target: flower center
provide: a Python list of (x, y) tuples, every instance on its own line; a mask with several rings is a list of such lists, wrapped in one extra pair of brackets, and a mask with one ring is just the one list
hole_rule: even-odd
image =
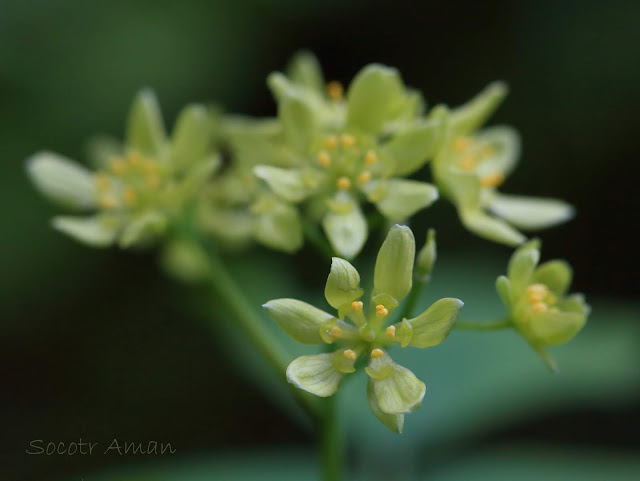
[(528, 286), (526, 290), (527, 299), (529, 306), (533, 312), (537, 313), (550, 312), (558, 312), (557, 307), (553, 307), (557, 300), (555, 296), (551, 293), (546, 285), (539, 283)]

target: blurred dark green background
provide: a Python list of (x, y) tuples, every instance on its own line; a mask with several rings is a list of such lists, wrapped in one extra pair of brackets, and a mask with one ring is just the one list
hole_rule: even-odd
[[(304, 46), (318, 54), (328, 78), (346, 82), (367, 62), (378, 61), (400, 68), (406, 83), (423, 91), (429, 103), (461, 104), (493, 79), (505, 79), (513, 90), (494, 120), (514, 124), (523, 133), (523, 162), (503, 190), (514, 193), (563, 197), (578, 208), (573, 222), (544, 233), (543, 257), (566, 257), (577, 272), (573, 290), (585, 292), (595, 308), (593, 319), (572, 346), (556, 350), (565, 374), (552, 379), (515, 335), (456, 334), (427, 358), (412, 357), (407, 367), (426, 362), (427, 386), (436, 385), (418, 414), (407, 417), (407, 433), (401, 441), (381, 431), (362, 402), (345, 410), (365, 413), (351, 416), (350, 460), (354, 475), (375, 479), (412, 479), (425, 473), (434, 479), (582, 479), (576, 469), (608, 479), (633, 479), (638, 473), (639, 377), (638, 238), (638, 113), (640, 109), (640, 4), (636, 1), (355, 1), (109, 2), (0, 0), (0, 349), (1, 383), (0, 480), (98, 479), (98, 470), (169, 462), (105, 456), (50, 457), (25, 455), (29, 440), (71, 441), (81, 438), (108, 444), (111, 439), (168, 441), (179, 449), (179, 470), (195, 466), (204, 477), (183, 472), (175, 479), (267, 479), (270, 472), (278, 479), (299, 479), (315, 469), (310, 430), (286, 414), (291, 408), (251, 366), (238, 368), (238, 361), (251, 360), (251, 353), (228, 332), (212, 338), (198, 307), (204, 292), (191, 292), (162, 278), (151, 253), (94, 252), (50, 230), (47, 219), (57, 211), (30, 188), (23, 169), (26, 157), (43, 147), (81, 159), (86, 138), (97, 131), (120, 135), (131, 98), (141, 85), (156, 89), (169, 124), (181, 106), (190, 101), (216, 101), (229, 111), (269, 116), (276, 113), (264, 80), (269, 71), (282, 68), (296, 50)], [(429, 226), (436, 226), (442, 260), (425, 304), (439, 295), (456, 295), (467, 301), (463, 319), (479, 319), (501, 314), (491, 282), (503, 270), (510, 250), (472, 237), (459, 226), (451, 207), (443, 201), (414, 219), (418, 239)], [(271, 297), (291, 296), (311, 300), (319, 295), (329, 267), (305, 248), (291, 267), (287, 257), (261, 251), (232, 261), (258, 305)], [(403, 464), (402, 475), (377, 468), (381, 451), (396, 459), (400, 452), (420, 462)], [(169, 479), (165, 469), (144, 479)], [(524, 478), (544, 466), (546, 475)], [(292, 275), (279, 280), (274, 272)]]

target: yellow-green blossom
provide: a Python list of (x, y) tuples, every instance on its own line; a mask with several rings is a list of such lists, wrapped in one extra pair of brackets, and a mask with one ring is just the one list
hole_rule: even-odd
[(415, 250), (414, 235), (408, 227), (395, 225), (390, 231), (379, 252), (375, 266), (373, 291), (367, 304), (360, 300), (363, 295), (358, 271), (346, 260), (334, 257), (325, 288), (326, 301), (338, 312), (337, 316), (295, 299), (275, 299), (263, 305), (279, 325), (297, 341), (307, 344), (336, 344), (335, 352), (298, 357), (287, 368), (287, 379), (299, 388), (321, 397), (331, 396), (337, 391), (344, 376), (356, 371), (357, 367), (366, 362), (365, 371), (369, 377), (368, 396), (370, 408), (377, 418), (392, 430), (399, 433), (403, 430), (404, 415), (418, 408), (427, 388), (411, 371), (395, 363), (387, 352), (395, 345), (423, 348), (437, 345), (446, 338), (457, 318), (462, 303), (459, 299), (447, 298), (439, 300), (417, 317), (390, 323), (394, 311), (411, 290)]
[(219, 164), (218, 158), (211, 148), (211, 128), (205, 108), (198, 105), (186, 106), (178, 117), (171, 139), (167, 137), (160, 110), (153, 92), (144, 89), (135, 98), (129, 116), (124, 146), (112, 141), (97, 146), (99, 168), (95, 172), (58, 154), (47, 152), (37, 153), (28, 160), (27, 169), (32, 181), (41, 192), (52, 200), (78, 212), (95, 212), (89, 216), (71, 216), (55, 217), (52, 224), (55, 228), (80, 241), (96, 247), (106, 247), (116, 242), (122, 247), (146, 243), (163, 233), (171, 221), (182, 212), (183, 208)]
[(256, 119), (232, 116), (222, 119), (220, 141), (222, 150), (228, 155), (229, 163), (222, 172), (209, 182), (203, 190), (198, 200), (198, 221), (201, 228), (213, 235), (219, 245), (235, 249), (246, 247), (255, 240), (269, 247), (287, 252), (292, 252), (300, 248), (303, 241), (301, 224), (298, 211), (295, 207), (275, 195), (254, 176), (253, 169), (258, 163), (281, 166), (289, 158), (282, 153), (282, 136), (280, 124), (274, 119)]
[(590, 310), (581, 294), (567, 294), (572, 278), (572, 270), (567, 262), (560, 260), (552, 260), (538, 265), (540, 254), (539, 241), (533, 240), (518, 248), (511, 258), (508, 267), (507, 276), (500, 276), (497, 281), (497, 290), (509, 313), (509, 317), (514, 326), (541, 355), (550, 367), (554, 368), (553, 362), (543, 348), (564, 343), (570, 340), (581, 330), (585, 323)]
[(307, 53), (294, 58), (289, 79), (279, 72), (269, 75), (268, 83), (278, 103), (278, 118), (282, 127), (286, 150), (282, 152), (289, 157), (292, 167), (282, 168), (264, 165), (255, 168), (256, 175), (267, 183), (275, 194), (290, 203), (304, 205), (308, 216), (321, 223), (334, 250), (343, 257), (352, 258), (360, 251), (368, 235), (368, 227), (361, 206), (363, 199), (373, 203), (386, 218), (395, 221), (407, 218), (437, 199), (438, 191), (432, 184), (402, 178), (421, 168), (434, 155), (440, 136), (440, 119), (422, 119), (423, 101), (418, 93), (405, 87), (397, 70), (378, 64), (369, 65), (358, 72), (344, 96), (341, 85), (333, 81), (326, 86), (316, 60)]
[(441, 192), (456, 205), (461, 221), (469, 230), (482, 237), (512, 246), (522, 243), (526, 238), (518, 229), (528, 230), (541, 229), (566, 221), (573, 216), (573, 208), (562, 200), (505, 195), (497, 190), (514, 168), (520, 154), (520, 141), (518, 133), (509, 126), (495, 126), (478, 130), (503, 100), (507, 92), (505, 84), (497, 82), (492, 84), (468, 103), (449, 112), (446, 107), (435, 107), (430, 116), (443, 119), (445, 135), (439, 151), (431, 165), (434, 178)]

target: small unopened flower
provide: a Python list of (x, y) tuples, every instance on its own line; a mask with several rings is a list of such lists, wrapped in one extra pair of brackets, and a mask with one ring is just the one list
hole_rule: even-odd
[(482, 237), (512, 246), (524, 242), (525, 236), (516, 229), (531, 230), (546, 228), (568, 220), (573, 214), (573, 208), (562, 200), (518, 196), (501, 194), (498, 190), (516, 165), (520, 152), (520, 141), (518, 133), (512, 127), (496, 126), (478, 130), (503, 100), (507, 92), (506, 86), (501, 83), (493, 83), (468, 103), (449, 112), (446, 107), (434, 107), (431, 116), (443, 119), (445, 136), (439, 151), (431, 165), (434, 177), (439, 188), (456, 205), (462, 223), (471, 231)]
[(156, 96), (150, 90), (142, 90), (135, 99), (130, 112), (124, 146), (112, 140), (97, 147), (99, 167), (95, 172), (58, 154), (47, 152), (37, 153), (28, 160), (27, 170), (36, 187), (46, 196), (70, 209), (80, 212), (95, 212), (90, 216), (57, 217), (53, 219), (54, 227), (79, 241), (98, 247), (108, 246), (116, 242), (122, 247), (148, 242), (164, 232), (169, 222), (180, 213), (186, 203), (206, 180), (219, 163), (218, 158), (211, 150), (211, 133), (207, 115), (204, 107), (196, 105), (186, 107), (179, 116), (171, 138), (167, 138)]
[(500, 276), (497, 281), (497, 291), (508, 310), (510, 319), (514, 326), (537, 351), (551, 368), (555, 368), (553, 362), (542, 348), (564, 343), (570, 340), (581, 330), (585, 323), (590, 310), (581, 294), (567, 294), (572, 278), (572, 269), (564, 260), (552, 260), (538, 265), (540, 254), (539, 241), (533, 240), (518, 248), (512, 256), (508, 266), (507, 276)]
[(362, 365), (369, 378), (367, 393), (371, 410), (379, 420), (398, 434), (403, 429), (404, 415), (418, 408), (422, 401), (426, 387), (410, 370), (395, 363), (388, 352), (396, 345), (423, 348), (438, 345), (448, 336), (463, 303), (458, 299), (446, 298), (439, 300), (417, 317), (392, 323), (391, 319), (394, 311), (411, 290), (415, 250), (415, 240), (409, 227), (396, 225), (390, 231), (378, 254), (374, 274), (373, 291), (367, 303), (360, 300), (363, 295), (358, 271), (346, 260), (334, 257), (325, 288), (326, 301), (338, 312), (337, 317), (296, 299), (275, 299), (263, 305), (279, 325), (297, 341), (307, 344), (329, 344), (337, 346), (334, 352), (298, 357), (287, 368), (287, 379), (299, 388), (321, 397), (331, 396), (337, 391), (343, 378)]
[(268, 82), (278, 103), (278, 117), (282, 127), (286, 150), (282, 153), (293, 160), (293, 167), (284, 168), (262, 165), (255, 168), (256, 175), (267, 183), (274, 193), (288, 202), (306, 206), (308, 215), (321, 222), (333, 249), (343, 257), (352, 258), (360, 251), (368, 235), (368, 227), (361, 208), (363, 200), (373, 203), (386, 218), (395, 221), (404, 219), (434, 202), (438, 196), (438, 190), (431, 184), (402, 178), (420, 169), (434, 154), (438, 143), (441, 123), (440, 119), (421, 119), (422, 100), (419, 94), (405, 87), (397, 70), (381, 65), (373, 64), (364, 68), (357, 74), (344, 95), (337, 83), (329, 83), (325, 89), (322, 74), (314, 58), (303, 54), (294, 61), (289, 78), (279, 73), (270, 74)]

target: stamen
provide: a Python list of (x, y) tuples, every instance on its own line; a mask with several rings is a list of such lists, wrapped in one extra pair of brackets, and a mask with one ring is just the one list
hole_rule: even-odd
[(351, 182), (349, 178), (347, 177), (341, 177), (337, 179), (337, 187), (342, 190), (347, 190), (351, 188)]
[(388, 309), (387, 309), (381, 304), (376, 306), (376, 311), (377, 316), (382, 317), (389, 315), (388, 314)]
[(351, 305), (352, 309), (356, 312), (362, 312), (363, 308), (363, 302), (361, 301), (353, 301)]
[(109, 188), (110, 184), (110, 180), (106, 174), (102, 173), (98, 173), (95, 177), (95, 181), (96, 185), (99, 190), (105, 190)]
[(117, 207), (118, 206), (118, 202), (116, 198), (111, 194), (106, 194), (101, 197), (99, 201), (100, 206), (105, 209), (113, 209)]
[(503, 183), (505, 179), (504, 175), (501, 173), (490, 174), (485, 176), (480, 179), (480, 184), (484, 187), (496, 187)]
[(394, 339), (396, 330), (395, 326), (391, 325), (393, 326), (388, 326), (386, 330), (386, 336), (390, 339)]
[(477, 160), (475, 156), (470, 154), (466, 154), (462, 159), (459, 164), (460, 168), (465, 171), (471, 171), (475, 168)]
[(384, 351), (378, 348), (371, 350), (371, 354), (370, 357), (374, 359), (382, 357), (384, 355)]
[(368, 182), (371, 178), (372, 176), (371, 172), (367, 171), (364, 171), (360, 173), (358, 177), (358, 183), (360, 184), (364, 184)]
[(320, 151), (317, 156), (318, 159), (320, 163), (323, 167), (329, 167), (331, 163), (331, 159), (329, 155), (326, 151)]
[(336, 81), (331, 81), (326, 85), (328, 95), (332, 100), (337, 102), (342, 100), (343, 94), (343, 88), (341, 83)]
[(470, 147), (473, 143), (473, 141), (467, 137), (459, 136), (454, 139), (451, 144), (451, 148), (456, 152), (461, 152), (465, 150)]
[(355, 361), (357, 357), (357, 355), (353, 350), (349, 349), (348, 349), (343, 352), (344, 357), (352, 361)]
[(355, 139), (352, 135), (348, 134), (342, 134), (340, 138), (340, 141), (343, 147), (348, 148), (353, 147), (355, 144)]
[(340, 337), (341, 332), (341, 328), (337, 325), (333, 325), (330, 330), (330, 334), (333, 339), (336, 339)]
[(365, 161), (366, 165), (372, 165), (376, 163), (377, 162), (377, 158), (376, 154), (373, 150), (369, 150), (366, 154), (365, 157)]
[(548, 305), (543, 302), (534, 302), (531, 307), (533, 311), (533, 312), (538, 313), (546, 312), (548, 309)]
[(123, 189), (122, 196), (123, 200), (125, 204), (130, 206), (134, 204), (135, 203), (137, 199), (137, 195), (135, 191), (132, 187), (128, 186)]
[(127, 170), (127, 166), (125, 160), (119, 157), (112, 159), (109, 164), (110, 170), (116, 174), (122, 174)]
[(326, 148), (332, 150), (336, 148), (337, 144), (337, 140), (336, 136), (332, 135), (329, 135), (325, 140), (324, 144)]

